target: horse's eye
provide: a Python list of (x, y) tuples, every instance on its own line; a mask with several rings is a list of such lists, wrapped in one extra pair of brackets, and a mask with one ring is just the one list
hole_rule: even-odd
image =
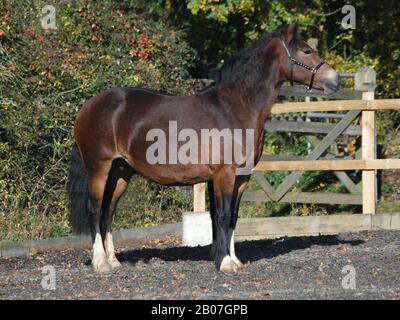
[(307, 55), (309, 55), (313, 52), (310, 50), (306, 50), (303, 52)]

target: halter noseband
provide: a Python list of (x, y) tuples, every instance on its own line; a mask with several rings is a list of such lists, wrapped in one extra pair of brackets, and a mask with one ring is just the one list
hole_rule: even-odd
[(326, 62), (322, 59), (319, 64), (317, 66), (313, 67), (308, 66), (297, 60), (292, 56), (284, 40), (282, 39), (281, 39), (283, 46), (285, 49), (287, 54), (290, 61), (290, 82), (293, 87), (293, 65), (297, 65), (311, 72), (311, 78), (310, 83), (307, 87), (308, 91), (312, 89), (312, 87), (314, 80), (315, 75), (320, 68)]

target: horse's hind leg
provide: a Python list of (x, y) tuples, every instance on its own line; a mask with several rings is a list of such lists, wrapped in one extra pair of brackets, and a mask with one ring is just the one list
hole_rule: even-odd
[(101, 230), (100, 226), (102, 214), (102, 205), (105, 187), (106, 185), (108, 174), (110, 170), (112, 162), (111, 161), (102, 161), (94, 165), (90, 166), (89, 179), (88, 178), (89, 196), (88, 210), (89, 212), (89, 222), (92, 233), (93, 251), (93, 255), (92, 264), (95, 270), (101, 272), (108, 272), (112, 270), (112, 266), (108, 263), (103, 244), (103, 240), (101, 234)]
[(115, 159), (109, 174), (105, 189), (105, 193), (103, 203), (103, 212), (101, 224), (102, 234), (104, 241), (104, 245), (108, 262), (113, 268), (117, 268), (121, 266), (115, 255), (112, 233), (112, 222), (118, 201), (126, 189), (132, 175), (133, 175), (134, 171), (123, 159)]

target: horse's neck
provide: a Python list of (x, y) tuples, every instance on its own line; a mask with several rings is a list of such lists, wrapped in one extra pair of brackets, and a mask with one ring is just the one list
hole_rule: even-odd
[(216, 88), (219, 99), (224, 102), (222, 108), (241, 124), (248, 128), (252, 128), (261, 134), (263, 133), (264, 124), (278, 95), (279, 89), (282, 82), (280, 68), (280, 56), (276, 54), (272, 40), (271, 45), (263, 53), (263, 57), (254, 57), (254, 59), (260, 59), (258, 63), (250, 59), (246, 62), (250, 65), (244, 65), (236, 64), (232, 66), (235, 77), (229, 78), (219, 84)]
[(252, 124), (253, 124), (254, 129), (259, 129), (264, 128), (264, 124), (271, 111), (272, 106), (277, 99), (281, 82), (279, 71), (279, 63), (272, 60), (265, 69), (264, 73), (257, 79), (256, 77), (254, 82), (249, 84), (246, 88), (242, 88), (242, 90), (237, 90), (238, 94), (241, 95), (240, 99), (246, 102), (244, 106)]
[(269, 93), (264, 96), (265, 100), (256, 105), (252, 106), (258, 112), (257, 117), (256, 115), (258, 125), (264, 127), (265, 122), (269, 116), (271, 111), (271, 109), (278, 96), (279, 88), (277, 87), (272, 87)]
[[(269, 63), (265, 69), (263, 78), (259, 80), (262, 84), (256, 93), (253, 90), (253, 101), (251, 101), (250, 107), (258, 111), (260, 117), (265, 118), (269, 115), (271, 108), (277, 97), (281, 83), (280, 74), (280, 68), (279, 61), (274, 61)], [(250, 90), (250, 94), (252, 93)]]

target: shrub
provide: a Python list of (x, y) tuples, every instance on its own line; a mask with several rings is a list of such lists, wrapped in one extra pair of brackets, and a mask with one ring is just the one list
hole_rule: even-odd
[[(82, 1), (73, 5), (67, 2), (56, 3), (56, 30), (46, 30), (41, 27), (41, 6), (32, 6), (32, 1), (11, 1), (0, 8), (1, 25), (0, 34), (0, 194), (0, 239), (15, 239), (37, 238), (68, 234), (70, 230), (68, 219), (68, 206), (65, 192), (71, 147), (73, 143), (72, 134), (73, 121), (79, 109), (87, 99), (103, 90), (116, 86), (141, 86), (178, 94), (186, 93), (189, 87), (179, 80), (181, 74), (185, 74), (195, 59), (195, 52), (185, 43), (184, 34), (170, 27), (160, 19), (156, 20), (148, 13), (142, 13), (134, 6), (106, 0), (96, 2)], [(129, 202), (139, 205), (129, 208), (127, 202), (121, 204), (120, 219), (116, 222), (119, 227), (157, 223), (176, 220), (181, 210), (189, 205), (189, 195), (173, 188), (166, 189), (155, 184), (134, 182), (127, 194)], [(133, 210), (136, 221), (128, 222)], [(160, 209), (166, 212), (159, 216)], [(145, 201), (139, 201), (145, 194)]]

